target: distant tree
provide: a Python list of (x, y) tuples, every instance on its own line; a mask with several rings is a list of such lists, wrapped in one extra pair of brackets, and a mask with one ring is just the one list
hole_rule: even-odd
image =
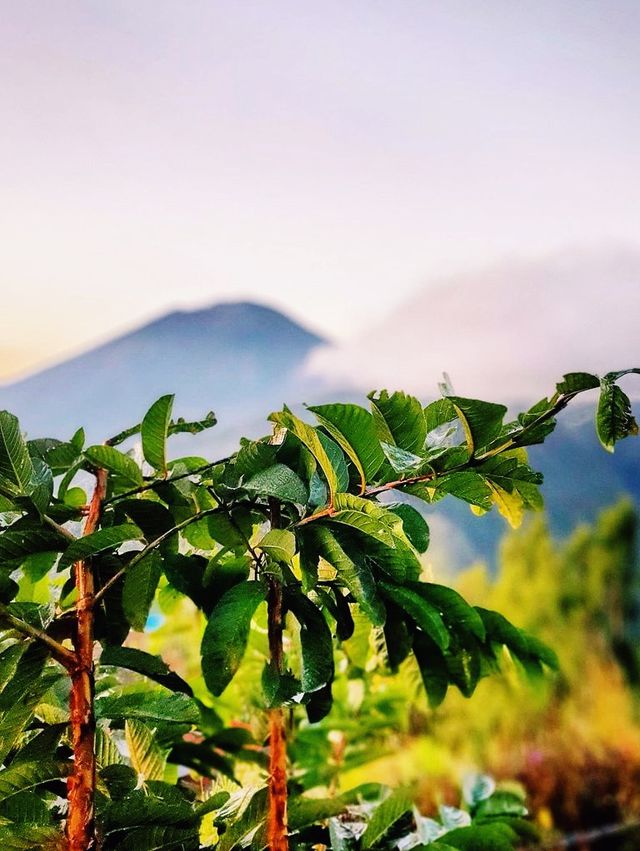
[[(448, 494), (468, 503), (477, 515), (496, 507), (515, 526), (527, 508), (541, 507), (540, 476), (527, 464), (526, 446), (542, 442), (554, 428), (556, 415), (583, 391), (600, 388), (595, 427), (605, 449), (638, 429), (618, 379), (633, 369), (596, 377), (582, 372), (566, 375), (552, 396), (505, 424), (506, 407), (450, 394), (426, 406), (405, 393), (371, 393), (369, 410), (354, 404), (329, 404), (309, 408), (318, 424), (310, 425), (287, 409), (270, 415), (274, 434), (259, 441), (244, 441), (233, 456), (213, 462), (195, 456), (168, 461), (167, 437), (179, 432), (196, 433), (215, 424), (213, 414), (193, 423), (172, 419), (173, 396), (159, 398), (140, 423), (100, 445), (85, 447), (82, 429), (66, 443), (46, 438), (25, 441), (15, 415), (0, 412), (0, 619), (4, 629), (0, 654), (0, 839), (24, 849), (60, 846), (59, 822), (64, 814), (67, 848), (143, 849), (198, 848), (203, 825), (215, 811), (222, 851), (252, 836), (255, 847), (288, 848), (288, 835), (322, 816), (322, 804), (297, 798), (288, 812), (286, 711), (302, 706), (313, 723), (331, 710), (335, 640), (345, 641), (353, 634), (355, 609), (372, 624), (392, 670), (414, 653), (432, 707), (442, 702), (450, 683), (470, 697), (480, 678), (498, 669), (503, 647), (530, 672), (557, 667), (554, 652), (496, 612), (471, 606), (451, 588), (422, 580), (419, 555), (427, 549), (430, 533), (422, 514), (406, 501), (386, 502), (392, 491), (433, 504)], [(268, 718), (268, 788), (257, 791), (235, 821), (226, 794), (184, 796), (185, 784), (171, 785), (169, 762), (204, 776), (233, 772), (233, 758), (261, 758), (246, 730), (221, 728), (212, 702), (194, 699), (191, 687), (159, 658), (123, 644), (131, 629), (143, 631), (162, 576), (174, 591), (191, 599), (207, 618), (201, 645), (202, 675), (211, 695), (221, 696), (239, 669), (257, 612), (265, 606), (269, 653), (262, 675), (263, 702)], [(115, 447), (139, 435), (144, 462)], [(60, 778), (67, 778), (68, 813), (59, 808)], [(283, 635), (294, 627), (297, 652), (287, 653)], [(472, 848), (466, 827), (451, 847)], [(89, 499), (82, 488), (89, 473), (96, 481)], [(158, 686), (133, 679), (116, 669), (146, 677)], [(395, 811), (390, 804), (383, 810), (387, 821)]]

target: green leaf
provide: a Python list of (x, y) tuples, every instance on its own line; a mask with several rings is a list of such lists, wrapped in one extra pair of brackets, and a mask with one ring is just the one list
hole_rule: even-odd
[(449, 684), (449, 673), (444, 655), (437, 645), (424, 632), (416, 632), (413, 641), (413, 649), (427, 695), (430, 707), (434, 710), (442, 703), (446, 696)]
[(143, 454), (148, 464), (155, 469), (162, 472), (166, 472), (166, 445), (168, 431), (175, 395), (166, 395), (159, 398), (148, 410), (141, 423), (141, 434)]
[(292, 587), (287, 587), (285, 591), (285, 601), (288, 608), (293, 614), (300, 625), (300, 637), (302, 653), (302, 662), (301, 685), (304, 692), (314, 692), (333, 680), (334, 672), (333, 647), (331, 634), (326, 621), (321, 611), (303, 594)]
[(514, 851), (518, 843), (518, 835), (508, 825), (500, 823), (485, 825), (474, 825), (455, 829), (446, 833), (445, 837), (448, 844), (461, 851)]
[(305, 539), (316, 552), (335, 569), (339, 578), (345, 585), (359, 604), (364, 612), (374, 625), (383, 625), (385, 617), (385, 608), (377, 593), (376, 584), (370, 569), (364, 561), (354, 561), (349, 556), (334, 534), (326, 527), (316, 523), (314, 528), (309, 528), (305, 535)]
[(138, 827), (134, 829), (128, 829), (125, 837), (117, 845), (118, 851), (196, 851), (199, 847), (198, 834), (195, 827), (175, 827), (168, 825)]
[(323, 431), (317, 431), (318, 437), (323, 447), (336, 474), (337, 482), (336, 490), (339, 492), (344, 492), (348, 490), (350, 481), (349, 472), (345, 455), (339, 445)]
[(336, 606), (336, 628), (337, 636), (340, 641), (346, 641), (351, 638), (354, 633), (355, 625), (349, 603), (340, 588), (334, 587), (332, 590), (335, 598)]
[(0, 846), (6, 851), (60, 851), (64, 838), (60, 828), (54, 825), (22, 824), (18, 823), (0, 826)]
[(469, 448), (473, 452), (486, 446), (500, 435), (504, 416), (507, 410), (506, 406), (479, 400), (450, 396), (449, 399), (454, 406), (456, 412), (463, 426)]
[(270, 444), (263, 439), (258, 441), (241, 441), (241, 447), (237, 453), (233, 463), (234, 471), (238, 477), (246, 480), (250, 479), (258, 473), (272, 466), (275, 462), (277, 447)]
[(328, 405), (314, 406), (309, 408), (350, 458), (358, 470), (361, 480), (361, 488), (363, 492), (367, 482), (371, 481), (384, 462), (385, 457), (377, 437), (375, 423), (372, 415), (365, 409), (355, 404), (336, 403)]
[(397, 503), (389, 506), (389, 509), (401, 519), (404, 532), (410, 542), (419, 553), (423, 553), (427, 551), (429, 544), (430, 537), (429, 528), (423, 515), (412, 506), (407, 503)]
[(99, 770), (112, 765), (123, 765), (123, 759), (117, 745), (107, 729), (102, 726), (97, 726), (95, 738), (95, 749), (97, 766)]
[(268, 804), (268, 791), (266, 787), (257, 790), (252, 796), (239, 818), (235, 819), (223, 834), (215, 847), (217, 851), (231, 851), (243, 844), (243, 840), (255, 831), (266, 819)]
[(194, 421), (186, 421), (181, 417), (173, 421), (169, 424), (168, 433), (170, 435), (181, 433), (198, 434), (216, 425), (217, 421), (216, 417), (213, 411), (209, 411), (202, 419)]
[(0, 411), (0, 475), (17, 487), (19, 493), (25, 495), (29, 494), (33, 472), (33, 467), (26, 443), (20, 430), (18, 419), (12, 414), (6, 411)]
[(104, 528), (76, 540), (64, 551), (59, 564), (59, 570), (63, 570), (76, 562), (81, 561), (101, 553), (115, 549), (125, 542), (142, 539), (142, 532), (138, 527), (132, 524), (122, 524)]
[(453, 404), (449, 398), (442, 398), (436, 400), (425, 407), (424, 414), (427, 434), (428, 436), (445, 426), (453, 423), (457, 421), (457, 415)]
[(590, 389), (594, 389), (600, 386), (600, 381), (597, 376), (583, 372), (572, 372), (564, 375), (562, 380), (556, 384), (556, 392), (562, 395), (568, 395)]
[(111, 446), (103, 445), (95, 445), (87, 448), (84, 454), (88, 461), (96, 467), (103, 468), (119, 476), (128, 483), (135, 486), (142, 485), (143, 481), (142, 474), (137, 464), (132, 458)]
[(280, 500), (305, 505), (309, 496), (307, 487), (297, 474), (288, 466), (278, 463), (252, 476), (242, 487), (261, 496), (271, 496)]
[(191, 696), (192, 690), (188, 683), (183, 680), (179, 675), (170, 669), (163, 659), (136, 648), (108, 645), (103, 650), (100, 657), (100, 664), (123, 668), (140, 674), (173, 691), (184, 693)]
[(450, 587), (430, 582), (410, 582), (407, 587), (422, 597), (438, 610), (449, 628), (457, 630), (470, 634), (481, 641), (485, 639), (486, 633), (483, 621), (481, 617), (474, 607), (470, 606), (459, 593)]
[(413, 803), (405, 791), (400, 789), (395, 791), (380, 804), (375, 809), (361, 838), (361, 847), (365, 851), (380, 842), (397, 821), (406, 813), (412, 810)]
[(601, 391), (596, 413), (596, 430), (599, 441), (607, 451), (613, 452), (616, 442), (630, 435), (638, 435), (638, 425), (633, 415), (629, 398), (617, 385), (603, 379), (601, 386)]
[(55, 531), (32, 523), (27, 524), (21, 521), (7, 528), (0, 536), (0, 562), (4, 565), (13, 562), (17, 566), (29, 556), (37, 553), (52, 552), (61, 552), (67, 547), (68, 541)]
[(166, 757), (156, 743), (153, 731), (141, 721), (134, 719), (127, 719), (125, 723), (125, 737), (130, 761), (138, 776), (146, 780), (162, 780), (164, 776)]
[(29, 488), (29, 493), (31, 501), (40, 514), (45, 513), (48, 508), (52, 498), (54, 485), (52, 472), (49, 466), (38, 457), (32, 460), (33, 471)]
[(223, 595), (212, 611), (205, 629), (201, 645), (202, 669), (205, 682), (210, 691), (217, 696), (221, 694), (230, 682), (238, 669), (245, 652), (249, 635), (251, 621), (259, 604), (266, 599), (266, 588), (260, 581), (247, 581), (233, 587)]
[(326, 479), (331, 499), (337, 490), (337, 475), (316, 429), (302, 421), (286, 408), (284, 411), (272, 413), (268, 419), (289, 431), (307, 447), (319, 465)]
[(0, 770), (0, 801), (4, 801), (24, 791), (33, 789), (52, 780), (66, 777), (70, 773), (71, 764), (67, 763), (44, 760), (35, 762), (21, 762)]
[(447, 473), (438, 477), (434, 483), (436, 491), (442, 493), (448, 493), (455, 497), (486, 510), (490, 509), (492, 505), (492, 492), (483, 477), (477, 472), (469, 470)]
[(418, 399), (403, 392), (395, 392), (390, 395), (387, 390), (382, 390), (377, 396), (374, 392), (368, 396), (370, 401), (379, 439), (386, 443), (392, 443), (410, 453), (420, 454), (424, 450), (427, 428), (423, 408)]
[(264, 536), (256, 546), (262, 550), (277, 561), (290, 564), (296, 552), (296, 539), (294, 534), (290, 530), (270, 529)]
[(425, 465), (425, 458), (414, 454), (392, 444), (381, 442), (381, 447), (387, 460), (394, 472), (402, 476), (413, 474), (417, 474)]
[(396, 605), (402, 608), (415, 622), (436, 644), (442, 650), (446, 650), (449, 645), (450, 639), (449, 633), (437, 608), (427, 601), (422, 595), (407, 587), (393, 585), (386, 582), (380, 582), (379, 584), (387, 598)]
[(387, 610), (387, 617), (382, 632), (383, 644), (379, 651), (386, 657), (386, 661), (391, 672), (395, 673), (401, 664), (408, 656), (412, 648), (412, 639), (406, 624), (405, 613), (388, 603)]
[(134, 630), (143, 631), (147, 622), (149, 613), (162, 572), (162, 557), (158, 551), (152, 551), (128, 569), (125, 575), (122, 596), (122, 604), (125, 615)]
[[(205, 518), (208, 532), (212, 539), (222, 545), (233, 549), (240, 548), (246, 549), (246, 540), (251, 537), (252, 532), (253, 518), (250, 512), (242, 507), (230, 510), (230, 514), (220, 513), (213, 514)], [(199, 522), (192, 525), (199, 526)]]
[(120, 721), (138, 719), (152, 724), (165, 721), (188, 724), (196, 724), (200, 722), (200, 712), (194, 700), (185, 694), (169, 693), (160, 690), (148, 691), (143, 692), (134, 692), (117, 694), (98, 698), (95, 703), (97, 717)]
[(330, 522), (343, 524), (379, 541), (386, 546), (393, 548), (394, 544), (393, 528), (396, 523), (395, 516), (384, 507), (372, 501), (347, 493), (337, 493), (334, 499), (334, 510), (330, 517)]

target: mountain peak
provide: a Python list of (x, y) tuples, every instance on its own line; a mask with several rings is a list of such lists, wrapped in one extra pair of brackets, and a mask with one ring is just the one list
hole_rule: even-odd
[(221, 421), (236, 422), (239, 410), (245, 422), (300, 395), (299, 374), (301, 365), (312, 350), (325, 342), (321, 337), (278, 311), (257, 303), (242, 301), (220, 303), (194, 310), (177, 310), (99, 346), (13, 384), (0, 388), (0, 406), (15, 412), (29, 433), (68, 437), (80, 423), (87, 425), (92, 436), (101, 439), (138, 420), (150, 404), (162, 394), (176, 393), (176, 414), (194, 419), (213, 408)]
[(322, 337), (272, 307), (252, 301), (226, 301), (215, 303), (207, 307), (194, 309), (177, 309), (155, 320), (138, 330), (164, 331), (174, 329), (181, 331), (187, 327), (212, 330), (244, 335), (257, 332), (262, 336), (266, 334), (284, 334), (288, 337), (294, 336), (318, 344), (325, 342)]

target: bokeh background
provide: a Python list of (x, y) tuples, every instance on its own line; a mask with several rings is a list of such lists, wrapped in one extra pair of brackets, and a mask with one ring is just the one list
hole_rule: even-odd
[[(132, 423), (159, 394), (176, 392), (176, 410), (189, 418), (213, 408), (220, 423), (193, 451), (221, 457), (243, 436), (264, 434), (266, 414), (282, 404), (360, 398), (373, 387), (405, 388), (429, 402), (444, 371), (459, 394), (530, 406), (568, 370), (606, 371), (640, 364), (640, 111), (640, 5), (632, 0), (511, 0), (264, 2), (0, 1), (0, 289), (0, 407), (16, 412), (28, 434), (68, 438), (81, 423), (94, 441)], [(531, 455), (545, 473), (546, 512), (511, 533), (492, 515), (473, 521), (463, 506), (436, 511), (425, 572), (459, 586), (472, 600), (499, 608), (558, 648), (564, 672), (557, 680), (533, 687), (512, 678), (484, 684), (473, 702), (451, 699), (436, 714), (426, 711), (411, 673), (377, 683), (366, 696), (346, 689), (342, 717), (328, 721), (346, 737), (343, 757), (359, 771), (423, 783), (425, 802), (444, 799), (470, 766), (524, 782), (540, 820), (569, 829), (631, 818), (640, 813), (639, 663), (640, 575), (636, 529), (640, 482), (640, 447), (630, 439), (609, 459), (593, 438), (589, 403), (568, 414), (546, 448)], [(165, 603), (152, 641), (189, 669), (193, 619)], [(357, 742), (357, 716), (366, 710), (381, 713), (380, 734)]]

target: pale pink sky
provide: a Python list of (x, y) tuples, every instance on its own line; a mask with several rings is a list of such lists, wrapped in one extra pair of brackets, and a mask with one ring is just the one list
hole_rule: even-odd
[(429, 280), (469, 272), (505, 257), (542, 255), (565, 246), (640, 245), (640, 120), (637, 106), (640, 78), (640, 4), (632, 0), (441, 0), (271, 0), (189, 0), (76, 0), (0, 0), (0, 288), (0, 375), (9, 375), (109, 336), (175, 306), (201, 305), (223, 298), (254, 298), (275, 304), (327, 334), (344, 339), (377, 322)]

